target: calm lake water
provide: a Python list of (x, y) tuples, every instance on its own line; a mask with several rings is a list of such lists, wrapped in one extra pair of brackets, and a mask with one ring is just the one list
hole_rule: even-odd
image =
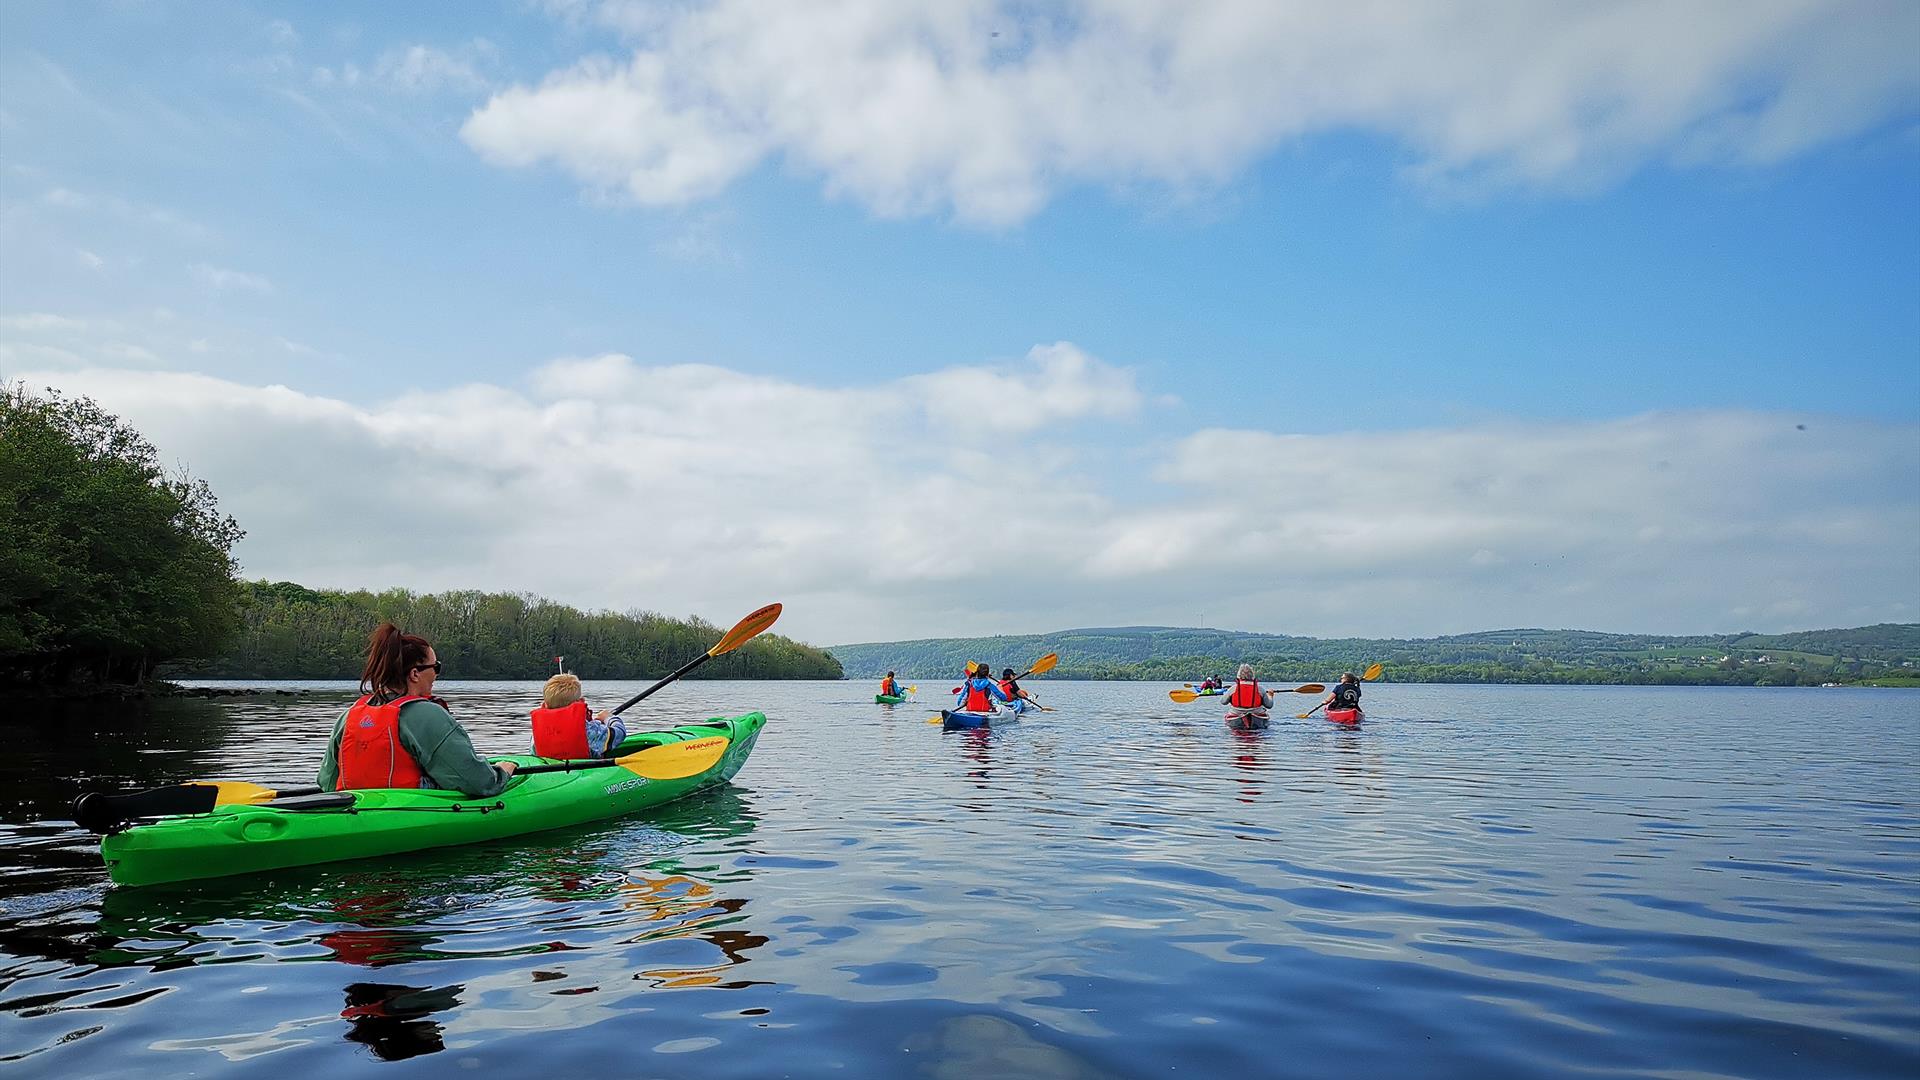
[[(636, 818), (500, 844), (161, 889), (109, 888), (93, 839), (64, 820), (72, 794), (208, 777), (309, 782), (344, 692), (163, 703), (148, 712), (75, 708), (41, 728), (7, 706), (0, 790), (0, 1059), (8, 1076), (509, 1074), (689, 1077), (1912, 1077), (1920, 1074), (1920, 691), (1370, 686), (1361, 729), (1285, 719), (1264, 735), (1228, 733), (1216, 702), (1172, 705), (1163, 684), (1032, 682), (1055, 712), (987, 732), (942, 733), (924, 706), (873, 706), (869, 683), (690, 683), (640, 705), (635, 729), (760, 708), (773, 718), (733, 786)], [(441, 683), (483, 751), (522, 751), (534, 684)], [(591, 701), (612, 704), (641, 684), (589, 684)]]

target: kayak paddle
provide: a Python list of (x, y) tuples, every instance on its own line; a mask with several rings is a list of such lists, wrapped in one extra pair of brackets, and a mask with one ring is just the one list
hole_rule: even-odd
[(518, 767), (515, 776), (554, 772), (567, 772), (618, 766), (647, 779), (658, 780), (680, 779), (704, 772), (720, 760), (726, 753), (730, 740), (722, 735), (650, 747), (618, 758), (579, 759), (550, 764)]
[(1058, 653), (1048, 653), (1034, 662), (1033, 666), (1017, 678), (1024, 678), (1035, 675), (1043, 674), (1051, 670), (1057, 665), (1059, 658)]
[(684, 676), (713, 657), (732, 651), (766, 630), (777, 620), (782, 610), (781, 603), (773, 603), (759, 609), (742, 619), (708, 651), (652, 685), (611, 711), (610, 715), (617, 715), (674, 681)]

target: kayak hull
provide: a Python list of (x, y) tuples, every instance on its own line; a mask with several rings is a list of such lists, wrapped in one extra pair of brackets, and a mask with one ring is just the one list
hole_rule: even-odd
[(1325, 715), (1328, 720), (1338, 724), (1347, 725), (1358, 724), (1364, 717), (1364, 713), (1360, 708), (1340, 709), (1329, 708), (1325, 711)]
[[(350, 807), (300, 811), (260, 805), (218, 805), (211, 812), (158, 819), (103, 838), (100, 848), (111, 879), (119, 885), (139, 886), (233, 875), (492, 841), (632, 814), (726, 783), (741, 769), (767, 719), (758, 712), (629, 736), (610, 756), (629, 754), (653, 746), (723, 735), (730, 740), (724, 756), (710, 768), (692, 776), (668, 780), (649, 780), (617, 766), (514, 777), (501, 795), (477, 800), (452, 791), (396, 788), (358, 790)], [(529, 766), (553, 760), (527, 755), (495, 757)]]
[(1225, 716), (1225, 723), (1231, 729), (1237, 731), (1258, 731), (1268, 729), (1270, 722), (1269, 715), (1262, 713), (1253, 714), (1229, 714)]
[(991, 727), (996, 720), (1003, 723), (1014, 718), (996, 713), (979, 713), (948, 710), (941, 710), (943, 730), (969, 730)]
[(907, 698), (903, 695), (894, 695), (876, 694), (874, 698), (875, 703), (892, 705), (904, 702)]

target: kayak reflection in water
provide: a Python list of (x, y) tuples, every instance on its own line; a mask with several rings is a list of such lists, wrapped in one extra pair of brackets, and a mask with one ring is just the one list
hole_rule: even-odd
[(345, 1039), (367, 1046), (382, 1061), (397, 1061), (445, 1050), (442, 1025), (428, 1017), (457, 1008), (465, 988), (460, 984), (436, 988), (376, 983), (350, 983), (345, 989), (345, 1007), (339, 1015), (350, 1023)]
[(372, 633), (360, 687), (363, 696), (343, 712), (334, 729), (315, 782), (326, 791), (392, 787), (454, 790), (477, 799), (502, 792), (516, 767), (511, 762), (494, 765), (476, 754), (469, 735), (431, 690), (442, 668), (432, 647), (423, 637), (404, 633), (387, 621)]
[[(1350, 671), (1342, 675), (1338, 684), (1333, 687), (1322, 700), (1321, 704), (1331, 710), (1338, 709), (1351, 709), (1358, 708), (1362, 693), (1357, 676)], [(1370, 670), (1369, 675), (1377, 674)]]

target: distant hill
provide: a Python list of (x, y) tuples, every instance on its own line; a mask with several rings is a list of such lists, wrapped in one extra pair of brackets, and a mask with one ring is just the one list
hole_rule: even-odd
[(1083, 628), (1044, 634), (849, 644), (828, 649), (851, 677), (876, 677), (891, 668), (914, 680), (958, 673), (969, 659), (984, 660), (994, 667), (1022, 667), (1049, 651), (1063, 658), (1051, 677), (1190, 681), (1209, 673), (1230, 675), (1238, 662), (1251, 662), (1267, 680), (1322, 681), (1377, 661), (1386, 665), (1388, 681), (1769, 684), (1787, 685), (1850, 682), (1920, 671), (1920, 624), (1880, 624), (1874, 626), (1765, 635), (1747, 632), (1723, 635), (1627, 635), (1575, 630), (1509, 629), (1421, 639), (1329, 639), (1196, 628), (1150, 627)]

